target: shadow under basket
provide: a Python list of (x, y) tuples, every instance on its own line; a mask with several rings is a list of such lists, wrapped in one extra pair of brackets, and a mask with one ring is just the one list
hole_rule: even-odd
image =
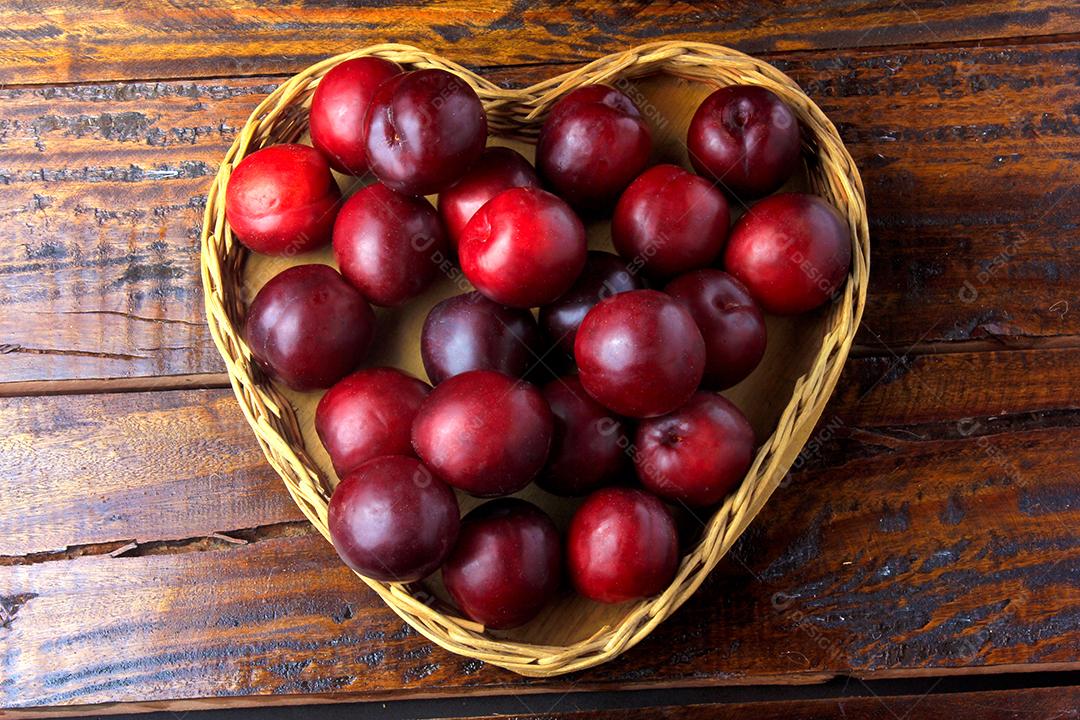
[[(335, 265), (330, 249), (285, 259), (249, 254), (233, 237), (225, 219), (225, 191), (232, 168), (247, 154), (269, 144), (305, 141), (311, 96), (323, 75), (341, 61), (372, 55), (395, 61), (408, 69), (439, 68), (459, 75), (476, 90), (488, 113), (491, 144), (511, 146), (533, 159), (533, 141), (548, 110), (559, 98), (581, 85), (604, 82), (620, 89), (635, 102), (651, 126), (655, 146), (652, 160), (689, 167), (685, 145), (686, 129), (699, 103), (717, 87), (734, 84), (760, 84), (782, 97), (800, 118), (803, 131), (802, 170), (784, 189), (812, 191), (836, 205), (850, 227), (853, 264), (845, 284), (832, 303), (814, 313), (792, 318), (768, 317), (768, 349), (762, 363), (750, 377), (725, 394), (745, 412), (762, 443), (741, 486), (706, 518), (683, 556), (676, 578), (660, 596), (614, 606), (591, 602), (567, 590), (527, 626), (495, 633), (461, 617), (446, 599), (438, 574), (421, 583), (406, 585), (363, 579), (392, 609), (420, 633), (447, 650), (531, 676), (553, 676), (601, 664), (638, 643), (690, 597), (758, 513), (795, 460), (819, 418), (841, 372), (864, 308), (869, 270), (869, 245), (864, 193), (860, 176), (831, 122), (792, 80), (771, 66), (737, 51), (710, 44), (659, 42), (611, 55), (525, 89), (503, 89), (452, 62), (406, 45), (378, 45), (333, 57), (308, 68), (277, 88), (256, 108), (222, 161), (208, 194), (202, 237), (201, 264), (208, 324), (225, 362), (237, 399), (267, 458), (302, 511), (327, 539), (327, 504), (337, 478), (312, 425), (320, 393), (298, 393), (273, 384), (255, 366), (240, 333), (246, 306), (265, 282), (289, 265), (315, 262)], [(392, 365), (426, 379), (419, 353), (419, 332), (429, 309), (441, 299), (471, 289), (460, 274), (450, 273), (421, 296), (398, 308), (380, 310), (376, 346), (366, 366)], [(547, 510), (563, 530), (579, 500), (557, 498), (531, 486), (518, 494)], [(607, 220), (588, 224), (590, 248), (611, 250)], [(346, 194), (355, 191), (361, 180), (335, 175)], [(479, 501), (459, 494), (463, 513)]]

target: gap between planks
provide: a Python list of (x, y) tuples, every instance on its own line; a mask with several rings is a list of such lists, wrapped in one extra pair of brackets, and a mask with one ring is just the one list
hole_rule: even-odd
[(19, 555), (0, 555), (0, 566), (31, 565), (48, 562), (68, 560), (89, 556), (134, 557), (211, 551), (252, 544), (267, 540), (291, 537), (303, 537), (317, 534), (316, 529), (306, 519), (268, 524), (250, 528), (215, 532), (208, 535), (177, 539), (144, 541), (128, 540), (105, 541), (69, 546), (61, 550), (43, 551)]
[[(950, 668), (914, 668), (898, 671), (876, 671), (871, 674), (804, 673), (800, 675), (748, 678), (728, 677), (719, 686), (714, 679), (689, 678), (673, 682), (630, 681), (610, 683), (569, 681), (569, 688), (552, 688), (543, 684), (523, 685), (511, 691), (503, 686), (475, 686), (462, 695), (447, 695), (435, 689), (416, 688), (404, 699), (399, 691), (364, 693), (317, 693), (195, 698), (176, 700), (17, 708), (4, 711), (4, 718), (77, 717), (106, 714), (167, 713), (180, 716), (187, 712), (318, 705), (353, 704), (356, 718), (434, 718), (474, 720), (478, 717), (507, 718), (560, 718), (566, 712), (558, 709), (569, 692), (574, 696), (572, 712), (608, 711), (643, 710), (674, 706), (718, 705), (816, 700), (894, 699), (907, 696), (952, 695), (977, 692), (1075, 688), (1080, 682), (1080, 663), (1049, 663), (1045, 664)], [(374, 713), (363, 712), (371, 705), (379, 705)], [(520, 696), (527, 695), (531, 701), (524, 704)], [(617, 701), (604, 701), (616, 695)]]
[(91, 379), (40, 380), (0, 383), (0, 398), (60, 395), (124, 393), (200, 389), (222, 389), (230, 386), (228, 375), (222, 372), (178, 375)]

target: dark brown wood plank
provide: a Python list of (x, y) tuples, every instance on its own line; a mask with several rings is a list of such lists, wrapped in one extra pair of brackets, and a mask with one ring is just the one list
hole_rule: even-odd
[(266, 462), (230, 391), (214, 390), (90, 395), (86, 396), (0, 399), (0, 479), (4, 510), (0, 515), (0, 557), (53, 552), (102, 542), (112, 551), (131, 542), (186, 540), (224, 532), (299, 521), (303, 518)]
[[(883, 366), (876, 357), (852, 361), (837, 396), (792, 474), (735, 549), (688, 604), (638, 647), (610, 664), (567, 678), (535, 682), (445, 653), (408, 630), (338, 562), (330, 547), (302, 523), (240, 536), (249, 543), (153, 543), (113, 558), (99, 545), (78, 557), (66, 552), (5, 559), (0, 568), (0, 592), (10, 618), (0, 636), (4, 666), (0, 705), (46, 705), (178, 700), (222, 695), (297, 700), (310, 694), (371, 698), (573, 689), (714, 684), (817, 682), (841, 673), (869, 679), (917, 674), (1075, 669), (1080, 637), (1080, 545), (1073, 530), (1080, 518), (1075, 469), (1080, 463), (1080, 427), (1076, 405), (1059, 391), (1080, 369), (1080, 351), (1010, 351), (921, 357), (909, 365)], [(217, 456), (250, 454), (253, 444), (225, 390), (179, 393), (220, 415)], [(252, 472), (246, 492), (270, 502), (288, 502), (281, 488), (268, 473)], [(1013, 380), (987, 399), (965, 395), (971, 376), (991, 380), (1004, 374)], [(229, 518), (245, 526), (265, 514), (258, 503), (241, 500)], [(49, 509), (47, 493), (22, 509), (29, 528)], [(37, 476), (22, 469), (11, 482), (31, 484)], [(139, 428), (162, 428), (167, 423), (146, 419)], [(85, 438), (109, 428), (78, 428)], [(222, 492), (212, 497), (227, 508), (231, 501)], [(157, 443), (142, 432), (143, 446), (151, 450)], [(47, 538), (46, 548), (69, 543)]]
[[(1073, 686), (1047, 687), (1026, 687), (997, 690), (968, 691), (943, 690), (940, 683), (932, 683), (930, 692), (880, 693), (874, 686), (851, 682), (835, 697), (801, 699), (716, 702), (698, 700), (678, 705), (633, 706), (624, 692), (606, 709), (570, 710), (566, 706), (587, 707), (590, 702), (575, 702), (564, 694), (535, 697), (519, 693), (504, 702), (521, 709), (508, 715), (501, 711), (466, 717), (453, 716), (462, 720), (547, 720), (552, 717), (573, 720), (641, 720), (647, 719), (682, 720), (686, 718), (713, 720), (753, 718), (763, 720), (816, 720), (828, 718), (872, 718), (876, 720), (937, 720), (950, 715), (976, 720), (1028, 720), (1035, 718), (1070, 720), (1079, 717), (1080, 690)], [(16, 710), (4, 714), (9, 718), (60, 717), (114, 712), (133, 713), (152, 711), (185, 714), (189, 711), (337, 702), (343, 701), (333, 695), (321, 694), (296, 697), (229, 697), (161, 702), (136, 702), (119, 705), (72, 706), (59, 708)], [(651, 699), (660, 702), (675, 702), (670, 693), (666, 696), (649, 695)], [(457, 702), (458, 710), (468, 707)]]
[(839, 58), (801, 58), (778, 64), (795, 78), (834, 121), (864, 176), (873, 242), (870, 294), (859, 338), (866, 345), (906, 348), (915, 343), (989, 339), (1008, 345), (1026, 345), (1030, 339), (1077, 335), (1076, 228), (1080, 218), (1080, 195), (1073, 171), (1080, 125), (1075, 89), (1080, 79), (1080, 47), (1074, 44), (1038, 49), (1020, 47), (863, 55)]
[(849, 359), (821, 423), (827, 426), (829, 417), (842, 420), (853, 427), (871, 428), (953, 424), (971, 419), (988, 418), (988, 422), (1029, 421), (1039, 416), (1051, 421), (1058, 415), (1080, 408), (1080, 399), (1074, 390), (1080, 380), (1080, 348), (1035, 350), (1008, 350), (935, 354), (893, 354)]
[(888, 695), (876, 695), (857, 685), (850, 688), (853, 697), (780, 701), (717, 703), (639, 708), (625, 708), (568, 712), (543, 712), (518, 715), (484, 715), (493, 720), (509, 720), (513, 718), (544, 720), (559, 718), (567, 720), (743, 720), (750, 718), (757, 720), (822, 720), (834, 718), (871, 718), (883, 720), (940, 720), (946, 716), (975, 720), (1019, 720), (1023, 718), (1051, 718), (1062, 720), (1080, 717), (1080, 688), (1069, 687), (1015, 689), (998, 691)]
[(198, 236), (206, 187), (236, 129), (275, 82), (266, 79), (221, 83), (183, 83), (0, 89), (5, 118), (0, 123), (4, 152), (0, 165), (0, 224), (9, 240), (0, 247), (0, 354), (0, 377), (7, 381), (173, 375), (223, 371), (223, 366), (204, 323), (198, 267)]
[(598, 0), (506, 4), (493, 2), (381, 2), (362, 8), (341, 1), (313, 5), (292, 0), (270, 4), (239, 0), (210, 3), (183, 1), (170, 3), (166, 12), (149, 0), (119, 4), (100, 0), (66, 8), (33, 0), (0, 9), (0, 25), (8, 29), (0, 42), (0, 76), (9, 84), (292, 73), (328, 55), (377, 43), (398, 42), (413, 44), (466, 64), (481, 65), (580, 61), (657, 39), (718, 42), (750, 52), (963, 42), (1075, 32), (1080, 13), (1073, 3), (1045, 0), (1017, 5), (978, 0), (950, 3), (834, 0), (818, 3), (707, 2), (609, 3)]
[[(1072, 171), (1079, 128), (1074, 91), (1080, 76), (1080, 45), (1072, 43), (954, 50), (924, 49), (781, 55), (775, 61), (800, 81), (836, 122), (863, 172), (870, 204), (873, 246), (871, 292), (859, 343), (886, 356), (883, 344), (899, 349), (915, 344), (997, 340), (1013, 347), (1080, 337), (1076, 292), (1075, 229), (1080, 220), (1080, 197)], [(5, 150), (0, 163), (0, 229), (8, 239), (0, 249), (0, 382), (103, 379), (217, 373), (223, 369), (203, 324), (197, 245), (203, 192), (235, 130), (277, 78), (0, 89), (0, 138)], [(509, 84), (530, 81), (557, 69), (546, 67), (499, 71), (494, 77)]]

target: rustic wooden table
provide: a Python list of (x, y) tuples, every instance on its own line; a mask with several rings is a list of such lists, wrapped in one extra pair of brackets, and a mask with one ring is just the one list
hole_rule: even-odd
[[(1080, 651), (1080, 191), (1080, 6), (1073, 2), (921, 1), (660, 3), (556, 2), (497, 4), (448, 0), (423, 6), (390, 0), (357, 10), (342, 2), (152, 1), (59, 3), (25, 0), (0, 6), (0, 614), (0, 716), (206, 708), (327, 701), (517, 695), (529, 710), (528, 694), (638, 689), (635, 705), (682, 703), (675, 689), (698, 688), (700, 708), (663, 710), (670, 718), (832, 716), (960, 717), (1077, 716)], [(864, 174), (870, 209), (874, 269), (865, 320), (837, 393), (790, 478), (704, 588), (644, 643), (608, 665), (569, 677), (533, 681), (446, 653), (412, 632), (355, 579), (302, 518), (265, 462), (233, 399), (204, 322), (198, 268), (198, 235), (205, 190), (226, 147), (255, 104), (288, 75), (325, 56), (377, 42), (402, 41), (441, 53), (506, 84), (527, 83), (612, 51), (657, 38), (716, 41), (762, 56), (795, 78), (836, 124)], [(811, 698), (770, 700), (770, 686), (823, 683)], [(752, 695), (702, 696), (699, 688), (760, 685)], [(581, 718), (652, 717), (655, 712), (598, 709)], [(898, 678), (926, 678), (911, 692), (888, 685)]]

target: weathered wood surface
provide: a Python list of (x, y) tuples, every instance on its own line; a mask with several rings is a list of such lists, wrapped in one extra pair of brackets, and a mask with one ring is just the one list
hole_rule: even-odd
[[(1080, 54), (1075, 3), (911, 2), (735, 3), (422, 3), (381, 2), (360, 10), (342, 2), (206, 3), (93, 2), (67, 8), (26, 0), (0, 8), (0, 394), (78, 392), (106, 394), (0, 399), (0, 705), (29, 712), (206, 707), (227, 696), (234, 705), (334, 699), (753, 683), (811, 683), (845, 673), (860, 678), (1078, 668), (1080, 655), (1079, 416), (1080, 340), (1076, 252), (1080, 202), (1075, 180)], [(793, 76), (835, 121), (866, 180), (874, 245), (872, 289), (856, 355), (790, 479), (698, 594), (641, 646), (608, 665), (571, 677), (534, 682), (442, 651), (414, 633), (347, 572), (299, 514), (265, 463), (228, 389), (124, 392), (222, 385), (222, 367), (203, 324), (197, 241), (203, 195), (220, 157), (251, 109), (286, 76), (328, 55), (375, 42), (408, 41), (479, 69), (503, 84), (526, 84), (612, 51), (658, 38), (714, 41), (762, 55)], [(1053, 689), (893, 698), (886, 709), (873, 698), (640, 710), (640, 717), (829, 717), (837, 714), (924, 717), (1076, 716), (1077, 690)]]
[(0, 123), (4, 151), (0, 159), (0, 224), (7, 240), (0, 247), (0, 307), (0, 376), (5, 380), (96, 378), (188, 374), (224, 369), (203, 319), (198, 258), (198, 233), (206, 188), (236, 128), (275, 83), (269, 80), (244, 80), (231, 83), (181, 83), (0, 89), (5, 117)]
[[(836, 122), (862, 170), (870, 206), (873, 246), (871, 292), (859, 343), (885, 355), (882, 343), (901, 350), (913, 344), (987, 340), (1016, 345), (1066, 341), (1080, 334), (1075, 253), (1080, 206), (1073, 167), (1080, 128), (1074, 91), (1080, 79), (1080, 43), (965, 49), (919, 49), (778, 55), (773, 60), (798, 80)], [(205, 189), (221, 155), (250, 110), (279, 80), (266, 78), (0, 89), (0, 185), (0, 229), (8, 240), (0, 247), (0, 382), (167, 376), (221, 372), (222, 366), (203, 323), (197, 235)], [(550, 66), (498, 71), (495, 77), (518, 84), (556, 71)]]
[[(1080, 546), (1074, 531), (1080, 515), (1075, 468), (1080, 465), (1079, 400), (1062, 390), (1079, 380), (1080, 350), (1008, 351), (923, 356), (889, 363), (879, 358), (854, 359), (792, 476), (697, 595), (638, 648), (601, 668), (568, 678), (534, 682), (444, 652), (411, 632), (339, 563), (329, 546), (303, 522), (292, 522), (287, 497), (272, 473), (249, 468), (257, 451), (226, 390), (81, 397), (67, 424), (48, 435), (45, 456), (36, 468), (14, 465), (12, 483), (59, 486), (66, 466), (78, 466), (85, 447), (109, 448), (113, 426), (82, 421), (114, 412), (125, 437), (140, 428), (132, 459), (100, 487), (90, 478), (80, 482), (88, 505), (154, 488), (161, 480), (140, 468), (161, 468), (163, 488), (108, 527), (52, 519), (49, 494), (37, 493), (20, 506), (23, 525), (36, 531), (13, 535), (23, 551), (0, 561), (0, 592), (10, 618), (1, 634), (0, 705), (55, 705), (188, 699), (197, 697), (320, 694), (366, 697), (698, 684), (816, 682), (842, 673), (874, 679), (906, 674), (1075, 668), (1080, 646)], [(223, 486), (247, 488), (220, 511), (227, 527), (210, 511), (184, 519), (180, 507), (205, 508), (204, 485), (169, 482), (168, 458), (181, 455), (204, 476), (220, 475)], [(32, 430), (35, 405), (45, 426), (72, 398), (5, 399), (0, 421)], [(969, 391), (969, 377), (1008, 378), (986, 397)], [(176, 433), (202, 429), (214, 439), (171, 450)], [(62, 500), (65, 518), (80, 507), (74, 490)], [(217, 530), (247, 544), (202, 537)], [(144, 544), (124, 550), (130, 537)], [(157, 496), (169, 511), (154, 509)]]
[(0, 474), (3, 511), (0, 515), (0, 556), (18, 556), (104, 543), (114, 550), (128, 543), (182, 540), (303, 519), (289, 497), (277, 487), (277, 477), (267, 464), (230, 391), (214, 390), (0, 399)]
[(33, 0), (3, 6), (0, 13), (5, 51), (0, 57), (0, 79), (9, 84), (292, 73), (327, 56), (375, 43), (404, 42), (452, 56), (472, 66), (525, 63), (577, 62), (655, 39), (721, 42), (749, 52), (964, 42), (1076, 32), (1080, 11), (1073, 3), (1048, 0), (1021, 3), (972, 0), (952, 3), (832, 0), (815, 3), (706, 2), (694, 3), (585, 0), (571, 3), (548, 0), (536, 3), (381, 1), (362, 8), (342, 0), (312, 4), (295, 0), (271, 3), (237, 0), (209, 4), (184, 0), (170, 2), (166, 10), (152, 0), (120, 3), (98, 0), (64, 6)]
[(853, 697), (762, 702), (743, 702), (565, 712), (544, 712), (542, 704), (537, 703), (537, 711), (511, 715), (485, 715), (491, 720), (662, 720), (821, 720), (846, 717), (879, 720), (938, 720), (951, 717), (975, 720), (1016, 720), (1039, 718), (1070, 720), (1080, 717), (1080, 689), (1073, 687), (1035, 688), (966, 693), (878, 695), (856, 685), (849, 688)]

